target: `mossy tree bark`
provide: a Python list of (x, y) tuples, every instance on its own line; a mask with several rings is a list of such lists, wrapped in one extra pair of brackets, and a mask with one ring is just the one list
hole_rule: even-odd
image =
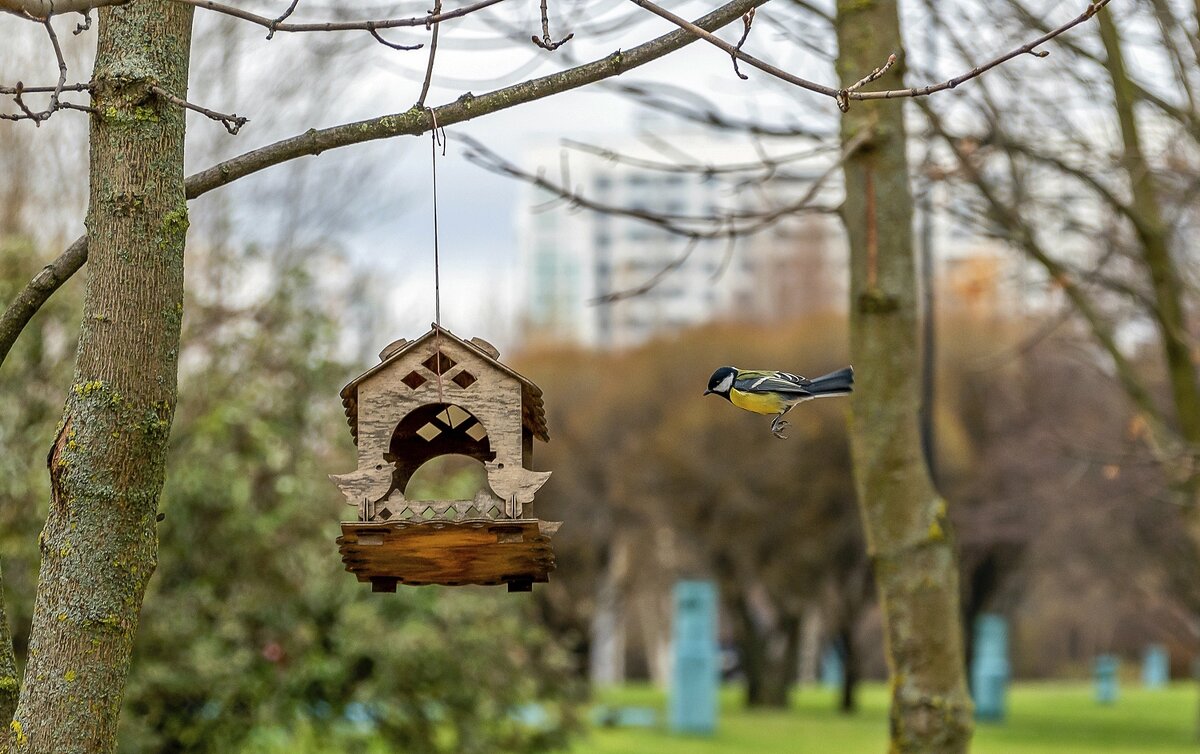
[[(891, 685), (891, 752), (949, 753), (967, 751), (972, 728), (972, 709), (964, 675), (957, 564), (944, 502), (933, 487), (923, 457), (918, 418), (921, 362), (918, 346), (916, 280), (913, 247), (913, 210), (907, 163), (902, 101), (854, 102), (842, 121), (843, 145), (868, 132), (867, 140), (844, 161), (846, 198), (842, 210), (851, 248), (851, 354), (857, 370), (852, 405), (851, 439), (857, 491), (884, 617)], [(841, 81), (855, 81), (883, 63), (893, 51), (901, 56), (893, 75), (903, 75), (902, 47), (896, 0), (838, 0), (836, 24), (839, 44), (838, 73)]]
[(180, 109), (153, 96), (152, 85), (185, 97), (191, 30), (191, 7), (164, 0), (142, 0), (100, 11), (90, 139), (89, 272), (74, 383), (66, 401), (61, 429), (48, 457), (52, 489), (50, 511), (40, 540), (42, 562), (23, 687), (7, 740), (12, 753), (94, 754), (113, 751), (132, 647), (144, 592), (157, 560), (156, 508), (163, 482), (168, 436), (176, 401), (177, 361), (183, 300), (183, 250), (188, 223), (183, 174), (184, 115)]
[[(14, 648), (3, 597), (3, 579), (0, 573), (0, 720), (6, 730), (13, 717), (18, 697), (19, 686)], [(0, 744), (1, 750), (4, 744)]]

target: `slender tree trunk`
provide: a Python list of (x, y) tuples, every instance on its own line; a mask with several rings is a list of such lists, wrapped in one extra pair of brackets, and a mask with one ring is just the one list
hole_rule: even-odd
[[(851, 437), (856, 485), (884, 619), (891, 684), (891, 752), (965, 753), (973, 726), (963, 664), (957, 566), (944, 503), (931, 484), (923, 456), (919, 431), (920, 357), (918, 349), (916, 279), (913, 248), (913, 213), (901, 101), (854, 102), (841, 122), (844, 145), (866, 130), (870, 135), (864, 146), (851, 154), (844, 163), (846, 197), (842, 212), (851, 248), (851, 353), (858, 372), (852, 403)], [(896, 0), (839, 0), (836, 23), (839, 43), (838, 72), (841, 81), (853, 82), (883, 63), (892, 52), (902, 55), (893, 75), (902, 75), (903, 59)]]
[[(6, 730), (13, 717), (17, 702), (19, 687), (13, 642), (5, 609), (5, 602), (3, 598), (3, 578), (0, 574), (0, 722)], [(4, 749), (4, 744), (0, 741), (0, 749)]]
[(787, 707), (790, 702), (790, 693), (799, 680), (799, 662), (801, 650), (801, 615), (787, 613), (783, 615), (781, 622), (781, 629), (783, 633), (783, 648), (781, 661), (776, 664), (777, 675), (779, 684), (778, 697), (780, 707)]
[(25, 680), (8, 740), (13, 752), (47, 754), (104, 754), (115, 749), (118, 719), (145, 587), (157, 563), (156, 512), (163, 481), (168, 436), (176, 402), (177, 361), (183, 300), (183, 247), (188, 224), (183, 175), (183, 111), (152, 94), (155, 85), (185, 97), (191, 28), (191, 7), (165, 0), (142, 0), (100, 11), (90, 139), (89, 272), (73, 387), (69, 392), (58, 437), (50, 451), (51, 505), (41, 540), (42, 559)]
[[(592, 621), (589, 666), (590, 681), (593, 687), (614, 686), (625, 681), (625, 646), (627, 587), (627, 578), (629, 567), (629, 546), (626, 535), (617, 530), (611, 541), (597, 592), (595, 614)], [(653, 646), (647, 646), (648, 664), (654, 667)]]
[(788, 707), (790, 694), (795, 681), (799, 652), (799, 618), (784, 614), (773, 632), (760, 631), (759, 642), (761, 650), (758, 682), (752, 698), (748, 695), (747, 704), (752, 707), (782, 709)]
[(849, 623), (845, 623), (840, 629), (838, 635), (843, 651), (843, 674), (839, 705), (839, 711), (844, 714), (854, 714), (857, 710), (856, 692), (859, 679), (859, 662), (853, 639), (853, 626)]
[(765, 647), (752, 611), (745, 597), (742, 593), (731, 588), (722, 588), (722, 594), (728, 594), (733, 613), (736, 640), (739, 650), (740, 666), (744, 676), (746, 687), (746, 706), (751, 707), (761, 706), (765, 688), (766, 658)]
[(1127, 72), (1119, 31), (1111, 13), (1102, 13), (1098, 15), (1101, 36), (1106, 52), (1105, 64), (1113, 90), (1115, 107), (1123, 143), (1122, 163), (1129, 179), (1135, 230), (1141, 246), (1142, 260), (1152, 287), (1154, 300), (1153, 312), (1160, 334), (1172, 396), (1186, 457), (1180, 477), (1188, 498), (1193, 540), (1200, 546), (1200, 390), (1190, 345), (1183, 299), (1184, 286), (1176, 263), (1171, 254), (1169, 231), (1165, 222), (1153, 171), (1143, 152), (1141, 132), (1136, 113), (1136, 92)]

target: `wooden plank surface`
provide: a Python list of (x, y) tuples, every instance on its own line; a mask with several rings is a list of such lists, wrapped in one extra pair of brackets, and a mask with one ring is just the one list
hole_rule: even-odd
[(524, 519), (512, 521), (482, 521), (413, 523), (397, 521), (382, 523), (342, 522), (342, 536), (337, 539), (344, 566), (362, 582), (369, 582), (385, 591), (396, 583), (413, 585), (436, 584), (448, 585), (545, 583), (556, 564), (550, 540), (560, 523)]

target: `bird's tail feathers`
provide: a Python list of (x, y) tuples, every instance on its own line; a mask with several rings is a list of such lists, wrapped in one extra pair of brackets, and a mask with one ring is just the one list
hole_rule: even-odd
[(815, 396), (844, 395), (852, 392), (853, 381), (853, 367), (847, 367), (823, 376), (812, 379), (810, 384), (806, 389)]

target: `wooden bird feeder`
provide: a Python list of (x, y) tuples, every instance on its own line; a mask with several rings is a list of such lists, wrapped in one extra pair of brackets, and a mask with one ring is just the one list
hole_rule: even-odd
[[(341, 523), (342, 536), (337, 539), (345, 568), (378, 592), (395, 592), (397, 584), (490, 585), (506, 583), (510, 591), (531, 591), (533, 582), (546, 582), (555, 565), (550, 539), (562, 523), (541, 521), (529, 514), (534, 495), (551, 473), (532, 471), (533, 439), (549, 441), (540, 388), (498, 360), (499, 352), (483, 339), (463, 340), (437, 325), (416, 341), (397, 340), (380, 353), (381, 362), (346, 385), (340, 393), (357, 450), (358, 466), (352, 473), (329, 476), (357, 511), (357, 519)], [(430, 459), (454, 453), (479, 460), (486, 470), (487, 484), (470, 500), (421, 501), (405, 499), (405, 490), (415, 471)]]

